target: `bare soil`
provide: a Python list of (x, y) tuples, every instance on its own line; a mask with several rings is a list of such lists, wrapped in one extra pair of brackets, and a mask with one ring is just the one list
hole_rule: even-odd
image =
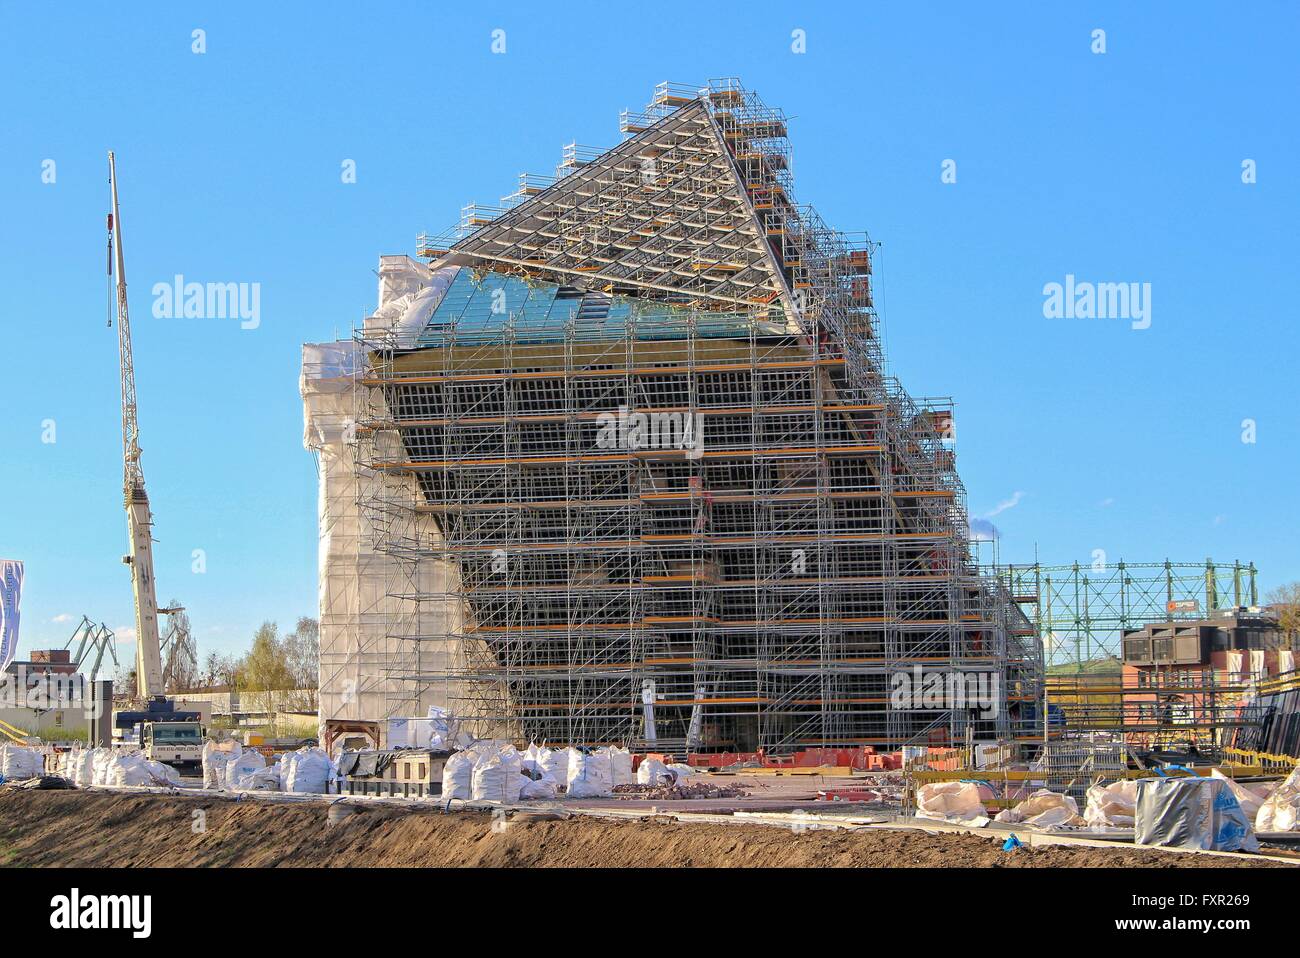
[[(623, 822), (579, 816), (565, 820), (537, 820), (524, 816), (495, 826), (490, 814), (471, 812), (444, 814), (428, 808), (365, 807), (353, 814), (331, 816), (324, 804), (281, 804), (183, 796), (93, 792), (0, 790), (0, 865), (105, 867), (224, 866), (363, 867), (858, 867), (1220, 867), (1238, 862), (1224, 857), (1171, 854), (1133, 848), (1043, 847), (1001, 852), (1001, 838), (895, 830), (794, 831), (755, 825), (681, 824), (661, 817)], [(1274, 863), (1259, 861), (1247, 865), (1268, 867)]]

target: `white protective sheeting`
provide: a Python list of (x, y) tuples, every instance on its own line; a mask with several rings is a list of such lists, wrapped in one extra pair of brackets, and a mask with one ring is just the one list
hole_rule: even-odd
[[(304, 404), (304, 444), (318, 460), (318, 576), (320, 636), (319, 696), (320, 734), (329, 719), (385, 721), (447, 706), (456, 690), (441, 680), (421, 684), (402, 677), (414, 674), (438, 675), (463, 648), (459, 569), (428, 555), (414, 562), (395, 559), (376, 545), (386, 534), (374, 521), (372, 503), (384, 501), (389, 532), (436, 547), (443, 539), (434, 518), (410, 509), (424, 500), (413, 477), (366, 469), (364, 462), (370, 457), (401, 459), (400, 440), (390, 432), (367, 433), (359, 446), (355, 423), (359, 417), (383, 419), (388, 415), (381, 392), (362, 387), (358, 379), (368, 371), (366, 354), (352, 340), (304, 345), (300, 390)], [(460, 267), (433, 269), (405, 255), (380, 257), (378, 308), (363, 323), (364, 334), (396, 347), (414, 345)], [(474, 727), (464, 731), (482, 737), (514, 735), (514, 729)], [(415, 592), (438, 599), (415, 603), (395, 597)], [(455, 727), (444, 741), (449, 746), (461, 740)], [(445, 714), (428, 712), (435, 722)]]
[(1276, 788), (1260, 805), (1254, 821), (1254, 827), (1257, 832), (1285, 832), (1300, 831), (1300, 766), (1297, 766), (1283, 783)]
[[(434, 658), (446, 649), (427, 642), (417, 662), (417, 644), (400, 637), (404, 633), (445, 631), (439, 622), (416, 620), (409, 603), (390, 597), (391, 585), (405, 579), (408, 569), (391, 556), (373, 550), (377, 534), (362, 503), (382, 493), (415, 505), (417, 491), (412, 477), (388, 478), (357, 468), (354, 418), (362, 401), (354, 377), (363, 370), (353, 342), (304, 345), (302, 386), (305, 420), (304, 444), (318, 456), (318, 575), (320, 631), (319, 700), (321, 736), (327, 719), (374, 720), (425, 713), (441, 690), (426, 691), (395, 676), (438, 668)], [(419, 563), (415, 582), (404, 587), (434, 593), (447, 591), (455, 584), (442, 564), (429, 560)], [(438, 533), (428, 517), (411, 514), (412, 530), (431, 537)]]

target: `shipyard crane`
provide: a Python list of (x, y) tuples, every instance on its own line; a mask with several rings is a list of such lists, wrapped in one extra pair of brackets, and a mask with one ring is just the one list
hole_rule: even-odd
[(122, 560), (131, 569), (135, 614), (137, 695), (145, 704), (163, 694), (163, 684), (158, 616), (152, 552), (152, 518), (141, 465), (136, 397), (122, 237), (114, 154), (108, 153), (112, 211), (108, 218), (110, 257), (109, 276), (116, 270), (116, 305), (120, 367), (124, 464), (124, 497), (131, 551)]

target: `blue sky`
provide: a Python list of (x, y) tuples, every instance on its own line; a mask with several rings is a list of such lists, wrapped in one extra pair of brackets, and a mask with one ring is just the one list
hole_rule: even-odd
[[(1265, 588), (1300, 577), (1294, 488), (1300, 464), (1296, 408), (1298, 143), (1300, 15), (1294, 5), (1100, 4), (910, 5), (661, 5), (383, 4), (139, 4), (61, 8), (0, 2), (0, 317), (3, 324), (0, 556), (27, 561), (22, 649), (62, 643), (83, 612), (116, 627), (132, 622), (123, 510), (116, 335), (106, 324), (106, 150), (118, 153), (146, 476), (156, 516), (158, 597), (186, 603), (203, 653), (243, 648), (264, 618), (287, 626), (316, 607), (316, 471), (301, 443), (300, 343), (343, 337), (374, 304), (378, 255), (413, 251), (416, 234), (452, 226), (464, 202), (496, 202), (524, 171), (551, 172), (565, 141), (614, 146), (619, 109), (644, 105), (657, 81), (735, 76), (790, 115), (797, 194), (839, 229), (868, 230), (882, 244), (876, 278), (891, 371), (917, 396), (952, 396), (957, 404), (957, 451), (971, 515), (997, 525), (1003, 561), (1071, 562), (1103, 548), (1111, 560), (1254, 560)], [(153, 318), (151, 286), (180, 273), (189, 281), (260, 283), (261, 325), (243, 330), (235, 320)], [(1043, 287), (1073, 274), (1081, 281), (1151, 283), (1151, 328), (1121, 320), (1045, 319)], [(1091, 52), (1093, 29), (1106, 30), (1106, 53)], [(1244, 159), (1256, 161), (1257, 183), (1242, 183)], [(206, 552), (206, 573), (191, 572), (193, 549)], [(1256, 443), (1242, 442), (1242, 420), (1256, 421)], [(206, 30), (206, 53), (192, 52), (193, 30)], [(956, 161), (956, 183), (940, 181), (944, 160)], [(340, 182), (346, 159), (356, 161), (356, 183)], [(806, 53), (792, 52), (792, 31), (805, 31)], [(506, 53), (491, 52), (495, 29), (505, 30)]]

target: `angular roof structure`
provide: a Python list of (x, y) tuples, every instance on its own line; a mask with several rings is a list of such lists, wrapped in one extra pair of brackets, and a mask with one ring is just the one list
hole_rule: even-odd
[(752, 308), (790, 299), (789, 282), (766, 236), (740, 172), (706, 98), (700, 97), (682, 105), (617, 147), (587, 163), (459, 242), (446, 261), (507, 272), (522, 271), (558, 282), (611, 292), (636, 290), (640, 296), (717, 309)]

